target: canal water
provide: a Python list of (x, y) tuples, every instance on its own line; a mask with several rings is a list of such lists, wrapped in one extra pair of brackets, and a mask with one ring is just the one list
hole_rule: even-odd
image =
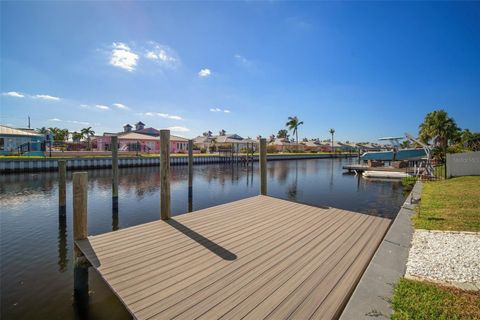
[[(66, 219), (58, 219), (58, 201), (57, 174), (52, 172), (0, 175), (1, 265), (0, 294), (1, 300), (0, 319), (130, 319), (129, 314), (97, 274), (91, 270), (89, 279), (90, 297), (88, 305), (78, 306), (73, 304), (72, 225), (72, 195), (71, 172), (68, 173)], [(269, 162), (267, 174), (268, 195), (314, 205), (329, 206), (390, 218), (394, 218), (405, 198), (400, 181), (367, 180), (359, 176), (344, 173), (341, 166), (356, 160), (342, 159), (313, 159), (305, 160)], [(112, 211), (110, 170), (89, 170), (88, 209), (88, 234), (99, 234), (152, 221), (159, 219), (160, 198), (159, 193), (159, 167), (120, 168), (118, 212)], [(235, 164), (194, 165), (192, 208), (196, 210), (256, 195), (259, 191), (258, 164), (248, 167)], [(187, 166), (172, 167), (171, 195), (173, 216), (187, 212), (189, 207)]]

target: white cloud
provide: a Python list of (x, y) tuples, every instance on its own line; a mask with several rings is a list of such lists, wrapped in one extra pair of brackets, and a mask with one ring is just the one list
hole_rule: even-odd
[(81, 104), (80, 107), (83, 108), (89, 108), (89, 106), (85, 104)]
[(98, 104), (94, 106), (97, 108), (103, 110), (108, 110), (111, 108), (105, 105), (100, 105)]
[(117, 67), (124, 69), (131, 72), (135, 70), (139, 56), (130, 49), (132, 48), (123, 43), (120, 42), (112, 44), (112, 49), (110, 59), (110, 64)]
[(126, 105), (119, 103), (115, 103), (112, 105), (118, 108), (118, 109), (129, 110), (129, 106), (128, 108)]
[(198, 76), (201, 77), (209, 77), (211, 74), (211, 70), (207, 68), (203, 68), (205, 69), (201, 69), (198, 73)]
[(169, 119), (176, 120), (182, 120), (184, 119), (180, 116), (176, 115), (172, 115), (164, 113), (152, 112), (148, 112), (141, 114), (138, 115), (150, 116), (156, 116)]
[(247, 67), (251, 67), (253, 63), (252, 62), (252, 61), (243, 56), (239, 54), (235, 54), (234, 57), (239, 63)]
[(48, 121), (55, 122), (62, 122), (75, 124), (86, 125), (90, 125), (90, 123), (88, 122), (73, 120), (62, 120), (58, 118), (51, 118), (53, 119), (48, 119)]
[(227, 109), (215, 108), (210, 108), (209, 111), (214, 112), (218, 112), (231, 113), (231, 111)]
[(53, 101), (59, 101), (60, 99), (59, 97), (53, 96), (42, 94), (36, 94), (38, 95), (34, 95), (33, 98), (46, 100)]
[(153, 41), (149, 41), (147, 45), (149, 47), (145, 50), (144, 57), (161, 65), (170, 68), (174, 69), (180, 65), (180, 60), (178, 56), (173, 49), (167, 46), (159, 44)]
[(18, 92), (12, 91), (8, 92), (2, 93), (2, 95), (7, 96), (20, 98), (24, 98), (26, 96), (23, 94)]
[(173, 126), (166, 129), (169, 129), (170, 131), (177, 132), (187, 132), (191, 130), (185, 127), (179, 126)]

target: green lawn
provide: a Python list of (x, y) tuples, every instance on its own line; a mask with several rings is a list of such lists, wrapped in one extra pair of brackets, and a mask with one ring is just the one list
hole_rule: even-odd
[(433, 319), (437, 320), (446, 319), (480, 319), (480, 292), (468, 291), (438, 285), (426, 282), (415, 281), (406, 279), (401, 279), (399, 283), (395, 286), (394, 293), (392, 300), (392, 305), (394, 312), (391, 319), (396, 320), (405, 320), (409, 319), (428, 320)]
[(426, 182), (423, 187), (420, 204), (417, 208), (417, 212), (413, 218), (414, 227), (418, 229), (439, 230), (472, 231), (480, 232), (480, 176), (467, 176), (438, 181)]

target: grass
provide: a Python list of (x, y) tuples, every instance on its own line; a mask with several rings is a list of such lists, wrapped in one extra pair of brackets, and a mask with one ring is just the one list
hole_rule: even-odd
[(413, 219), (414, 226), (418, 229), (439, 230), (472, 231), (480, 232), (480, 176), (467, 176), (444, 180), (424, 183), (420, 204)]
[(427, 282), (416, 281), (402, 278), (394, 289), (394, 294), (392, 300), (392, 305), (394, 312), (391, 318), (393, 320), (405, 320), (416, 319), (420, 320), (435, 319), (480, 319), (480, 292), (470, 291), (466, 291), (454, 288), (442, 286)]
[(418, 179), (415, 177), (407, 176), (409, 177), (406, 177), (402, 178), (401, 182), (405, 189), (410, 190), (412, 190)]
[(445, 176), (445, 165), (438, 165), (433, 168), (433, 175), (438, 178), (444, 178)]

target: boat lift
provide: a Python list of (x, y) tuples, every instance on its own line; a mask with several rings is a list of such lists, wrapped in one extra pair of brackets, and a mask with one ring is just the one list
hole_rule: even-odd
[[(431, 153), (431, 147), (426, 144), (414, 138), (413, 136), (406, 132), (405, 137), (409, 140), (421, 146), (425, 152), (427, 159), (425, 165), (425, 170), (428, 176), (433, 176), (433, 169)], [(415, 175), (419, 175), (420, 171), (420, 166), (417, 173), (415, 171)]]

